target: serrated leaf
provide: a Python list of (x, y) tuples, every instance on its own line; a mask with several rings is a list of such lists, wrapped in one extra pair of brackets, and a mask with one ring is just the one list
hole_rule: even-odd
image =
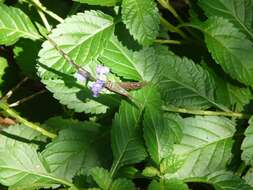
[(227, 19), (230, 21), (238, 28), (243, 32), (252, 38), (253, 38), (253, 32), (252, 28), (253, 20), (253, 4), (252, 0), (214, 0), (210, 1), (204, 0), (199, 0), (199, 5), (204, 9), (205, 13), (209, 16), (214, 16), (214, 15), (222, 17)]
[(141, 44), (146, 46), (152, 44), (155, 39), (158, 35), (159, 29), (159, 12), (153, 0), (123, 0), (122, 3), (122, 19), (128, 29), (135, 39)]
[(226, 118), (214, 116), (196, 116), (198, 117), (188, 118), (184, 119), (185, 125), (183, 132), (184, 135), (180, 144), (175, 144), (173, 153), (179, 158), (186, 159), (183, 165), (175, 174), (166, 174), (166, 178), (172, 178), (174, 177), (181, 178), (200, 177), (225, 168), (232, 156), (233, 137), (235, 130), (235, 123), (230, 120)]
[(110, 186), (112, 182), (112, 178), (110, 174), (110, 172), (103, 168), (96, 167), (91, 170), (91, 174), (93, 178), (101, 189), (105, 190), (109, 190)]
[(74, 0), (74, 1), (82, 3), (86, 3), (91, 5), (95, 5), (108, 6), (114, 6), (121, 0)]
[(112, 129), (112, 147), (114, 158), (112, 173), (113, 173), (119, 168), (125, 165), (137, 163), (145, 159), (146, 153), (141, 136), (141, 129), (139, 126), (144, 108), (148, 105), (151, 106), (157, 106), (157, 96), (159, 99), (159, 94), (156, 89), (150, 86), (147, 86), (142, 89), (138, 91), (132, 93), (132, 95), (141, 107), (134, 106), (128, 102), (122, 101), (119, 111), (115, 116)]
[(204, 31), (205, 41), (209, 51), (214, 59), (223, 69), (227, 73), (233, 78), (245, 84), (250, 85), (253, 83), (253, 61), (252, 63), (253, 56), (252, 52), (253, 50), (252, 43), (247, 39), (245, 35), (236, 28), (227, 20), (220, 17), (211, 17), (203, 24), (197, 24), (192, 26)]
[(42, 154), (47, 162), (51, 171), (55, 175), (60, 176), (65, 179), (71, 181), (75, 174), (82, 169), (82, 170), (86, 170), (86, 173), (89, 173), (89, 169), (95, 166), (102, 165), (106, 157), (101, 157), (104, 151), (110, 152), (106, 146), (110, 144), (106, 141), (108, 140), (107, 132), (100, 131), (98, 127), (96, 127), (92, 124), (73, 121), (69, 120), (71, 121), (67, 121), (69, 127), (60, 131), (59, 135), (51, 143), (47, 145), (46, 149), (42, 153)]
[(161, 175), (160, 174), (159, 170), (157, 168), (150, 166), (148, 167), (147, 167), (142, 171), (142, 175), (146, 176), (147, 177), (153, 177)]
[(160, 172), (163, 174), (170, 173), (174, 173), (182, 167), (184, 163), (186, 158), (184, 157), (179, 157), (176, 155), (171, 153), (168, 157), (163, 159), (160, 164)]
[(71, 78), (73, 79), (69, 79), (67, 83), (59, 79), (55, 79), (43, 80), (42, 81), (46, 86), (47, 89), (53, 93), (54, 98), (55, 98), (61, 102), (59, 103), (66, 105), (70, 109), (74, 109), (76, 113), (77, 112), (81, 113), (82, 112), (95, 114), (99, 114), (107, 112), (108, 106), (91, 99), (92, 98), (89, 90), (83, 86), (78, 84), (76, 80), (77, 79)]
[(253, 188), (246, 184), (244, 180), (237, 176), (232, 174), (231, 172), (225, 171), (220, 171), (213, 173), (206, 177), (207, 178), (201, 179), (202, 184), (205, 180), (207, 182), (205, 183), (211, 184), (214, 188), (216, 190), (252, 190)]
[[(6, 186), (10, 186), (10, 188), (14, 190), (16, 189), (20, 190), (25, 189), (36, 189), (55, 186), (61, 184), (69, 186), (73, 186), (70, 182), (58, 176), (52, 175), (47, 169), (47, 164), (43, 159), (40, 154), (36, 153), (36, 147), (31, 144), (29, 144), (1, 135), (0, 136), (1, 145), (0, 150), (0, 183)], [(37, 137), (38, 133), (39, 132), (35, 132), (31, 129), (26, 129), (21, 125), (16, 125), (6, 130), (9, 134), (14, 135), (19, 135), (24, 138), (31, 140)]]
[(243, 161), (245, 161), (247, 165), (253, 165), (253, 139), (252, 141), (253, 137), (253, 126), (252, 117), (249, 121), (249, 125), (244, 133), (245, 137), (241, 146), (242, 151), (243, 151), (241, 156)]
[(135, 186), (133, 182), (129, 180), (120, 178), (118, 179), (116, 179), (112, 184), (110, 188), (110, 190), (135, 190)]
[(189, 189), (187, 185), (187, 183), (186, 185), (183, 181), (176, 179), (172, 179), (168, 180), (161, 180), (159, 181), (153, 180), (150, 184), (148, 188), (148, 190), (187, 190)]
[(189, 108), (193, 109), (205, 109), (214, 106), (223, 109), (225, 108), (223, 106), (219, 105), (215, 102), (214, 93), (215, 86), (214, 81), (211, 75), (205, 70), (200, 66), (195, 64), (192, 60), (185, 58), (181, 58), (177, 56), (170, 52), (168, 52), (167, 58), (166, 62), (162, 63), (159, 76), (159, 81), (158, 85), (161, 90), (162, 98), (165, 100), (166, 104), (173, 105), (179, 107)]
[[(168, 114), (167, 117), (164, 117), (161, 111), (153, 108), (148, 107), (145, 111), (144, 118), (144, 137), (145, 141), (148, 151), (151, 156), (151, 157), (156, 164), (159, 165), (162, 160), (163, 159), (169, 156), (172, 150), (173, 146), (173, 145), (178, 137), (176, 136), (182, 136), (182, 127), (183, 129), (182, 122), (180, 124), (180, 120), (179, 116), (178, 118), (171, 116), (171, 118)], [(177, 131), (179, 131), (180, 135)], [(176, 133), (173, 132), (176, 131)], [(175, 129), (178, 128), (180, 129)]]
[(5, 45), (11, 45), (15, 43), (20, 38), (28, 38), (34, 40), (41, 38), (35, 27), (27, 15), (21, 10), (17, 8), (11, 7), (9, 7), (3, 4), (0, 4), (0, 13), (1, 11), (0, 20), (0, 44)]
[[(75, 63), (81, 66), (84, 66), (91, 62), (94, 59), (95, 60), (103, 50), (111, 36), (113, 34), (114, 26), (112, 18), (110, 16), (98, 11), (86, 11), (86, 12), (75, 15), (68, 18), (54, 29), (49, 36), (57, 45), (62, 51), (75, 61)], [(39, 53), (39, 62), (42, 63), (38, 65), (39, 76), (44, 79), (49, 79), (47, 78), (54, 77), (60, 78), (62, 77), (52, 72), (52, 68), (57, 71), (66, 75), (73, 75), (76, 71), (74, 67), (63, 58), (56, 48), (48, 41), (43, 43), (41, 51)]]
[(159, 64), (159, 55), (167, 48), (160, 46), (148, 48), (144, 48), (143, 50), (137, 52), (133, 52), (122, 45), (122, 43), (118, 40), (116, 36), (113, 36), (105, 49), (103, 53), (98, 59), (107, 66), (111, 68), (112, 72), (126, 79), (141, 81), (139, 80), (151, 81), (154, 77), (156, 73), (157, 75)]

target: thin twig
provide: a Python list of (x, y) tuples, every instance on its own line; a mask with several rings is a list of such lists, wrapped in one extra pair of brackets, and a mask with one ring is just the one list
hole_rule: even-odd
[(40, 16), (42, 21), (48, 32), (52, 31), (51, 30), (51, 27), (44, 13), (45, 12), (40, 11), (42, 10), (37, 9), (37, 11)]
[(182, 108), (170, 107), (164, 106), (161, 108), (165, 111), (179, 113), (191, 114), (195, 115), (199, 115), (214, 116), (220, 116), (235, 117), (243, 119), (248, 119), (252, 116), (251, 115), (242, 113), (234, 112), (228, 112), (212, 111), (197, 110), (193, 110)]
[(167, 28), (170, 32), (174, 32), (178, 34), (183, 38), (186, 39), (188, 38), (186, 34), (180, 29), (170, 23), (164, 18), (161, 16), (160, 15), (160, 20), (161, 24)]
[(18, 106), (23, 103), (32, 99), (37, 96), (42, 94), (46, 92), (46, 90), (42, 90), (40, 91), (35, 93), (27, 97), (21, 99), (13, 103), (9, 104), (9, 107), (14, 107)]
[(38, 9), (42, 11), (50, 16), (56, 20), (61, 23), (65, 20), (63, 19), (53, 12), (49, 10), (47, 10), (47, 8), (42, 5), (39, 0), (30, 0), (31, 3)]
[(1, 98), (0, 97), (1, 102), (2, 100), (6, 100), (10, 98), (17, 89), (21, 87), (20, 86), (24, 84), (24, 83), (30, 78), (26, 77), (22, 80), (15, 86), (10, 90), (8, 91), (6, 95)]
[(16, 120), (17, 121), (23, 124), (28, 127), (32, 128), (32, 129), (37, 131), (43, 135), (48, 137), (51, 138), (55, 138), (57, 135), (46, 130), (42, 128), (36, 124), (33, 123), (20, 116), (14, 109), (10, 108), (8, 104), (2, 101), (0, 101), (0, 107), (4, 112), (5, 113), (9, 115), (11, 117), (15, 118)]
[(156, 43), (165, 44), (172, 44), (179, 45), (183, 43), (181, 41), (173, 40), (168, 40), (160, 39), (156, 39), (155, 41)]

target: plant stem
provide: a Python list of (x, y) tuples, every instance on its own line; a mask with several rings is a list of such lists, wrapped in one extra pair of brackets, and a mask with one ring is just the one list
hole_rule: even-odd
[(14, 107), (18, 106), (23, 103), (32, 99), (37, 96), (46, 92), (46, 90), (42, 90), (40, 91), (35, 93), (27, 97), (21, 99), (9, 105), (9, 107)]
[(61, 23), (65, 20), (63, 19), (53, 12), (49, 10), (47, 10), (47, 8), (42, 5), (39, 0), (30, 0), (30, 1), (36, 8), (52, 17), (54, 19)]
[(239, 113), (235, 112), (228, 112), (212, 111), (195, 110), (193, 110), (182, 108), (171, 107), (163, 106), (162, 108), (164, 111), (180, 113), (183, 113), (197, 115), (216, 116), (220, 116), (235, 117), (243, 119), (249, 119), (251, 116), (248, 114)]
[(175, 44), (179, 45), (183, 43), (182, 42), (175, 40), (170, 40), (156, 39), (155, 41), (156, 43), (165, 44)]
[(4, 100), (2, 101), (6, 100), (11, 97), (14, 92), (19, 88), (20, 88), (21, 85), (25, 83), (28, 79), (28, 77), (26, 77), (22, 80), (15, 86), (10, 90), (8, 91), (6, 95), (0, 98), (0, 100)]
[(24, 118), (19, 115), (14, 109), (10, 108), (8, 104), (2, 101), (0, 101), (0, 107), (5, 113), (14, 118), (19, 122), (25, 125), (26, 126), (31, 128), (37, 131), (43, 135), (48, 137), (51, 138), (55, 138), (57, 135), (50, 132), (38, 126), (38, 125), (31, 122), (30, 122)]
[(160, 20), (161, 24), (167, 28), (170, 32), (174, 32), (180, 35), (182, 38), (187, 39), (187, 37), (185, 33), (180, 29), (176, 27), (170, 23), (164, 18), (161, 16), (160, 15)]
[(45, 12), (40, 11), (42, 10), (37, 9), (37, 11), (40, 16), (42, 21), (48, 32), (52, 31), (51, 30), (51, 28), (50, 24), (49, 24), (47, 19), (44, 13)]

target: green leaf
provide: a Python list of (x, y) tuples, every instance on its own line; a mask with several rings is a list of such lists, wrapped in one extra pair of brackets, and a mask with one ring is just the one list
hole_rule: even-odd
[(101, 189), (105, 190), (109, 190), (110, 186), (112, 182), (112, 179), (110, 174), (109, 171), (108, 171), (103, 168), (102, 168), (97, 167), (92, 169), (91, 174), (93, 178)]
[(19, 9), (13, 7), (9, 7), (3, 4), (0, 4), (0, 13), (1, 11), (0, 20), (0, 44), (5, 45), (11, 45), (15, 43), (20, 38), (28, 38), (34, 40), (41, 38), (35, 27), (27, 15)]
[(253, 61), (252, 63), (253, 55), (252, 53), (253, 49), (252, 44), (246, 37), (243, 33), (239, 32), (239, 30), (232, 25), (229, 21), (220, 17), (211, 17), (203, 24), (197, 24), (192, 26), (204, 31), (205, 41), (209, 51), (214, 59), (223, 69), (227, 73), (233, 78), (245, 84), (250, 85), (253, 83)]
[(135, 39), (141, 44), (146, 46), (152, 44), (155, 39), (158, 35), (159, 29), (159, 12), (153, 0), (123, 0), (122, 5), (122, 19), (128, 29)]
[(183, 166), (184, 163), (186, 158), (184, 157), (179, 157), (176, 155), (172, 153), (168, 156), (169, 157), (163, 159), (160, 164), (160, 170), (162, 174), (170, 173), (174, 173)]
[(146, 153), (141, 136), (141, 132), (140, 123), (144, 109), (147, 105), (156, 107), (157, 103), (157, 98), (159, 102), (159, 94), (156, 89), (150, 86), (147, 86), (142, 89), (138, 91), (132, 93), (133, 98), (140, 104), (139, 108), (126, 101), (122, 101), (119, 111), (115, 116), (114, 120), (111, 135), (112, 133), (112, 147), (114, 158), (114, 160), (111, 172), (114, 174), (117, 169), (123, 166), (140, 162), (146, 158)]
[(69, 120), (62, 120), (67, 122), (68, 128), (61, 130), (58, 136), (51, 143), (47, 145), (46, 149), (42, 153), (42, 154), (47, 162), (51, 171), (55, 175), (60, 176), (65, 179), (71, 181), (75, 174), (82, 169), (88, 173), (91, 168), (99, 165), (103, 164), (107, 157), (103, 156), (104, 152), (111, 152), (108, 150), (109, 144), (108, 139), (108, 132), (102, 132), (99, 128), (94, 126), (94, 124), (85, 123)]
[(251, 167), (243, 177), (243, 178), (247, 184), (251, 186), (252, 188), (253, 186), (253, 168)]
[(82, 85), (81, 85), (77, 83), (75, 78), (71, 78), (73, 79), (68, 79), (68, 82), (65, 82), (59, 79), (54, 79), (42, 80), (42, 81), (46, 86), (47, 89), (53, 93), (54, 98), (55, 98), (60, 101), (61, 104), (65, 105), (70, 109), (74, 109), (76, 113), (77, 112), (81, 113), (82, 112), (95, 114), (99, 114), (107, 112), (108, 106), (91, 99), (92, 98), (89, 90)]
[(74, 0), (74, 1), (82, 3), (86, 3), (91, 5), (95, 5), (108, 6), (114, 6), (121, 0)]
[(238, 28), (243, 32), (252, 38), (253, 38), (253, 32), (252, 28), (253, 20), (253, 4), (252, 0), (214, 0), (210, 1), (204, 0), (199, 0), (199, 4), (204, 10), (206, 14), (210, 17), (214, 15), (228, 19), (231, 22)]
[(246, 184), (244, 180), (237, 176), (232, 174), (231, 172), (223, 171), (219, 171), (212, 174), (211, 174), (205, 178), (200, 180), (201, 183), (205, 182), (209, 184), (213, 185), (214, 189), (217, 190), (252, 190), (253, 188)]
[(136, 189), (134, 183), (132, 181), (125, 179), (119, 178), (121, 179), (116, 179), (112, 184), (110, 188), (110, 190), (134, 190)]
[(153, 177), (161, 175), (160, 174), (159, 170), (158, 169), (151, 166), (148, 167), (147, 167), (142, 171), (142, 175), (143, 175), (147, 177)]
[(246, 130), (244, 134), (245, 136), (245, 137), (241, 146), (242, 151), (243, 151), (241, 156), (243, 161), (245, 161), (247, 165), (251, 165), (252, 167), (253, 163), (253, 139), (252, 141), (253, 137), (253, 126), (252, 117), (249, 121), (249, 125)]
[[(97, 11), (86, 11), (83, 13), (79, 13), (66, 19), (63, 23), (59, 24), (56, 28), (52, 30), (51, 34), (49, 36), (57, 45), (62, 51), (75, 61), (75, 63), (81, 66), (84, 66), (91, 62), (94, 59), (95, 60), (103, 50), (114, 31), (114, 26), (113, 21), (111, 17), (101, 12)], [(41, 51), (39, 53), (39, 62), (42, 63), (38, 65), (39, 76), (44, 79), (47, 79), (53, 77), (61, 78), (62, 77), (66, 79), (69, 74), (71, 77), (76, 71), (74, 67), (68, 63), (66, 61), (54, 46), (48, 41), (43, 43)], [(67, 76), (60, 75), (61, 72)], [(54, 73), (53, 70), (57, 71), (59, 73)]]
[[(8, 66), (8, 63), (6, 59), (2, 57), (0, 57), (0, 88), (1, 90), (2, 88), (2, 83), (4, 82), (3, 77), (4, 73), (5, 75), (5, 70)], [(2, 93), (0, 89), (0, 97), (2, 96)]]
[(192, 60), (185, 58), (181, 58), (177, 56), (170, 52), (168, 52), (167, 61), (162, 64), (160, 69), (161, 71), (159, 75), (159, 81), (158, 85), (161, 90), (162, 96), (166, 103), (166, 104), (173, 105), (179, 107), (189, 108), (194, 109), (206, 109), (212, 106), (215, 106), (219, 108), (225, 109), (219, 105), (215, 102), (214, 95), (214, 91), (215, 87), (213, 78), (209, 73), (200, 66), (195, 64)]
[(173, 154), (179, 159), (186, 159), (183, 165), (175, 174), (166, 174), (166, 178), (174, 178), (172, 177), (183, 178), (198, 177), (206, 175), (218, 170), (225, 169), (225, 168), (232, 156), (231, 152), (233, 144), (233, 137), (235, 130), (235, 123), (230, 120), (226, 118), (213, 116), (198, 116), (184, 119), (185, 124), (184, 131), (183, 130), (184, 135), (180, 144), (175, 144)]
[(148, 190), (189, 190), (188, 186), (183, 181), (176, 179), (171, 179), (169, 180), (161, 180), (159, 181), (153, 180), (150, 184), (148, 188)]
[(138, 81), (143, 80), (147, 81), (151, 81), (158, 72), (159, 62), (159, 55), (167, 51), (165, 47), (159, 46), (149, 48), (145, 48), (138, 52), (133, 52), (122, 45), (122, 43), (118, 40), (116, 36), (113, 36), (105, 49), (103, 53), (98, 59), (107, 66), (111, 68), (112, 72), (124, 78)]
[[(144, 117), (144, 137), (147, 148), (151, 157), (156, 164), (159, 165), (162, 160), (163, 159), (169, 156), (172, 150), (174, 144), (177, 138), (177, 136), (182, 136), (183, 121), (180, 121), (180, 117), (175, 117), (167, 115), (166, 119), (160, 110), (157, 110), (153, 108), (148, 107), (145, 112)], [(180, 133), (182, 134), (178, 134), (178, 132)]]

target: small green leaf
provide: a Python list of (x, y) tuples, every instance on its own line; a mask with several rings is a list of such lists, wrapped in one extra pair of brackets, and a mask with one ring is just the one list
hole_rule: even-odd
[(116, 179), (112, 184), (110, 188), (110, 190), (134, 190), (136, 189), (134, 183), (132, 181), (125, 179)]
[(171, 179), (169, 180), (162, 180), (158, 181), (154, 180), (152, 181), (148, 188), (148, 190), (189, 190), (188, 186), (183, 181), (176, 179)]
[(179, 160), (186, 159), (183, 165), (175, 174), (166, 174), (166, 178), (175, 178), (173, 177), (182, 178), (199, 177), (207, 175), (218, 170), (224, 169), (232, 157), (233, 137), (235, 130), (235, 123), (230, 120), (226, 118), (213, 116), (197, 116), (184, 119), (185, 126), (183, 132), (183, 138), (179, 144), (174, 145), (174, 150), (173, 152)]
[(205, 13), (209, 16), (214, 16), (214, 15), (222, 17), (227, 19), (230, 21), (243, 32), (252, 38), (253, 38), (253, 32), (252, 28), (253, 24), (253, 4), (252, 0), (214, 0), (210, 1), (204, 0), (199, 0), (199, 5), (204, 9)]
[(160, 174), (159, 170), (158, 169), (151, 166), (150, 167), (146, 167), (142, 172), (142, 176), (143, 175), (147, 177), (153, 177), (161, 175)]
[(91, 5), (95, 5), (108, 6), (114, 6), (119, 2), (121, 1), (119, 0), (74, 0), (74, 1), (82, 3), (86, 3)]
[(123, 21), (126, 25), (130, 32), (133, 36), (140, 44), (144, 45), (148, 45), (152, 44), (155, 39), (158, 35), (159, 29), (159, 12), (153, 0), (123, 0), (122, 5), (122, 17)]
[(96, 167), (91, 170), (91, 174), (93, 178), (101, 189), (105, 190), (109, 190), (110, 186), (112, 182), (112, 179), (110, 175), (109, 171), (108, 171), (103, 168)]
[(243, 151), (241, 156), (243, 161), (245, 161), (247, 165), (251, 165), (252, 167), (253, 163), (253, 126), (252, 117), (249, 122), (249, 125), (246, 130), (244, 134), (245, 136), (245, 137), (241, 146), (242, 151)]
[(185, 161), (186, 157), (179, 157), (176, 155), (171, 153), (167, 158), (164, 158), (161, 162), (160, 166), (160, 170), (162, 174), (170, 173), (174, 173), (180, 169), (183, 165)]
[(1, 11), (0, 18), (0, 44), (5, 45), (11, 45), (15, 43), (20, 38), (28, 38), (34, 40), (41, 38), (35, 27), (27, 15), (19, 9), (18, 8), (10, 7), (0, 3), (0, 13)]
[(253, 186), (253, 168), (251, 167), (243, 177), (243, 178), (247, 184), (251, 186), (252, 188)]

